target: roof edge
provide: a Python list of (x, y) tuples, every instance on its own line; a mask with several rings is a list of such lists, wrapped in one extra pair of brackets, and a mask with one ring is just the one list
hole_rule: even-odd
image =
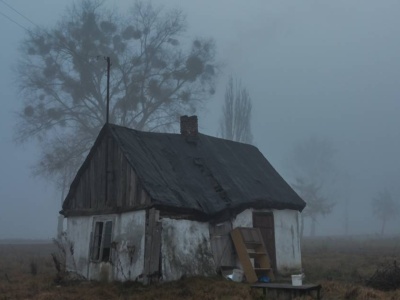
[(161, 205), (154, 204), (150, 205), (144, 205), (132, 207), (119, 207), (96, 209), (84, 209), (62, 210), (59, 213), (65, 217), (88, 216), (110, 214), (118, 214), (152, 208), (154, 208), (160, 211), (160, 216), (165, 217), (170, 217), (174, 219), (184, 219), (202, 222), (210, 222), (215, 223), (227, 221), (235, 217), (246, 209), (268, 209), (281, 210), (286, 209), (295, 210), (301, 212), (302, 208), (296, 205), (287, 205), (287, 204), (267, 206), (267, 205), (260, 204), (260, 201), (252, 201), (235, 207), (222, 210), (214, 214), (206, 214), (198, 210), (192, 209)]

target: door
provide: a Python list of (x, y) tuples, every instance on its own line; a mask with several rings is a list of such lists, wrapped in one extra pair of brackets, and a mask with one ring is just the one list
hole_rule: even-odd
[(232, 226), (231, 222), (226, 222), (218, 224), (210, 224), (209, 230), (210, 232), (210, 241), (215, 263), (217, 268), (227, 266), (235, 266), (235, 260), (233, 250), (233, 244), (230, 235), (231, 229), (232, 231)]
[(253, 212), (253, 228), (259, 228), (267, 251), (270, 258), (271, 265), (274, 270), (276, 270), (276, 254), (275, 241), (274, 218), (272, 212), (267, 212), (257, 213)]

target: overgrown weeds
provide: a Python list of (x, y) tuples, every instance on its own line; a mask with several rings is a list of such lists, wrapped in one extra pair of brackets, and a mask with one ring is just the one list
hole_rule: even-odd
[[(76, 265), (74, 257), (74, 246), (73, 242), (68, 239), (66, 232), (63, 232), (59, 238), (54, 238), (53, 243), (56, 247), (56, 251), (52, 252), (51, 255), (56, 272), (54, 282), (58, 284), (63, 284), (70, 283), (70, 281), (84, 280), (83, 276), (78, 276), (76, 271), (77, 271)], [(67, 259), (69, 259), (69, 265), (70, 270), (67, 270)]]
[[(179, 281), (148, 286), (144, 286), (136, 282), (115, 283), (104, 283), (84, 281), (77, 281), (72, 284), (67, 284), (69, 278), (66, 274), (61, 284), (52, 281), (58, 272), (62, 273), (65, 267), (65, 260), (62, 260), (61, 254), (67, 254), (74, 250), (68, 242), (64, 252), (56, 243), (44, 245), (0, 245), (0, 300), (17, 299), (38, 299), (42, 300), (51, 299), (124, 299), (128, 300), (145, 299), (178, 300), (183, 299), (242, 300), (264, 299), (261, 290), (252, 290), (248, 284), (240, 284), (228, 281), (220, 277), (200, 278), (202, 277), (186, 278)], [(323, 299), (400, 299), (400, 290), (390, 291), (380, 291), (365, 286), (365, 280), (371, 277), (382, 263), (389, 260), (393, 263), (396, 254), (392, 246), (397, 244), (398, 239), (394, 238), (381, 240), (373, 239), (316, 238), (304, 240), (302, 249), (303, 261), (306, 277), (306, 282), (320, 283), (322, 287), (322, 292)], [(37, 276), (32, 276), (30, 264), (33, 260), (37, 266)], [(57, 268), (51, 253), (55, 254), (59, 261)], [(69, 262), (72, 267), (75, 262)], [(304, 300), (309, 298), (299, 298)]]
[(400, 288), (400, 269), (395, 260), (394, 262), (382, 264), (371, 277), (367, 280), (366, 285), (379, 290), (386, 291), (395, 290)]

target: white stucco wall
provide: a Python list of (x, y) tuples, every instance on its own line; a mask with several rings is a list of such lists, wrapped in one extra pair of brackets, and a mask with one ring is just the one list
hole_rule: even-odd
[[(80, 217), (69, 217), (67, 220), (67, 233), (68, 239), (72, 241), (74, 246), (74, 256), (68, 255), (67, 260), (67, 269), (71, 271), (75, 271), (89, 279), (100, 280), (134, 280), (143, 273), (144, 261), (145, 229), (145, 210), (140, 211), (130, 212), (120, 214)], [(112, 241), (116, 243), (116, 248), (112, 252), (112, 263), (90, 262), (90, 240), (93, 229), (94, 220), (113, 220)]]
[[(297, 273), (301, 272), (301, 258), (300, 235), (300, 219), (299, 212), (294, 210), (272, 210), (274, 217), (275, 236), (276, 258), (277, 270), (281, 275), (285, 275)], [(252, 212), (265, 212), (268, 210), (260, 210), (246, 209), (235, 217), (232, 221), (233, 228), (240, 227), (253, 227), (253, 223)]]
[(131, 212), (121, 214), (119, 218), (117, 218), (113, 239), (113, 241), (117, 242), (117, 249), (113, 258), (115, 262), (114, 273), (114, 280), (119, 280), (123, 281), (128, 280), (134, 280), (143, 273), (144, 263), (145, 233), (146, 214), (144, 210)]
[(90, 234), (92, 230), (92, 221), (91, 217), (68, 217), (67, 220), (67, 238), (73, 245), (74, 254), (72, 258), (70, 251), (67, 248), (67, 270), (79, 273), (80, 274), (87, 278), (88, 274), (89, 260)]
[(215, 274), (216, 268), (211, 250), (209, 228), (209, 224), (205, 223), (187, 220), (179, 220), (163, 218), (162, 223), (161, 254), (162, 252), (162, 276), (164, 281), (179, 280), (182, 276), (205, 275), (206, 276)]
[(300, 230), (300, 225), (299, 221), (300, 217), (298, 211), (290, 210), (273, 210), (274, 218), (275, 233), (276, 255), (276, 260), (277, 268), (280, 274), (285, 275), (299, 273), (302, 267), (301, 264)]
[[(143, 273), (144, 263), (145, 231), (145, 210), (104, 216), (70, 217), (67, 220), (67, 238), (73, 242), (74, 253), (73, 258), (68, 254), (67, 261), (67, 268), (71, 271), (75, 271), (89, 279), (100, 280), (104, 279), (113, 280), (134, 280)], [(183, 276), (202, 275), (214, 275), (216, 268), (211, 249), (210, 240), (209, 223), (162, 218), (161, 248), (162, 262), (162, 276), (165, 281), (177, 280)], [(301, 271), (301, 256), (299, 224), (300, 219), (299, 212), (291, 210), (273, 210), (275, 231), (276, 261), (277, 269), (280, 274), (292, 274)], [(112, 242), (116, 242), (116, 248), (112, 254), (112, 263), (102, 263), (90, 262), (90, 240), (93, 229), (94, 219), (104, 219), (104, 218), (113, 220)], [(247, 209), (232, 219), (232, 227), (253, 227), (252, 209)]]
[(236, 216), (232, 221), (232, 228), (241, 227), (253, 227), (253, 221), (252, 217), (253, 209), (246, 209)]

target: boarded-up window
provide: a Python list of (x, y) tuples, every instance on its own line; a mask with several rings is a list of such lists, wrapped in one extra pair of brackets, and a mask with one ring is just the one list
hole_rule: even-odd
[(91, 257), (93, 261), (110, 261), (111, 251), (112, 225), (112, 221), (95, 221), (95, 226), (92, 243), (92, 248)]

